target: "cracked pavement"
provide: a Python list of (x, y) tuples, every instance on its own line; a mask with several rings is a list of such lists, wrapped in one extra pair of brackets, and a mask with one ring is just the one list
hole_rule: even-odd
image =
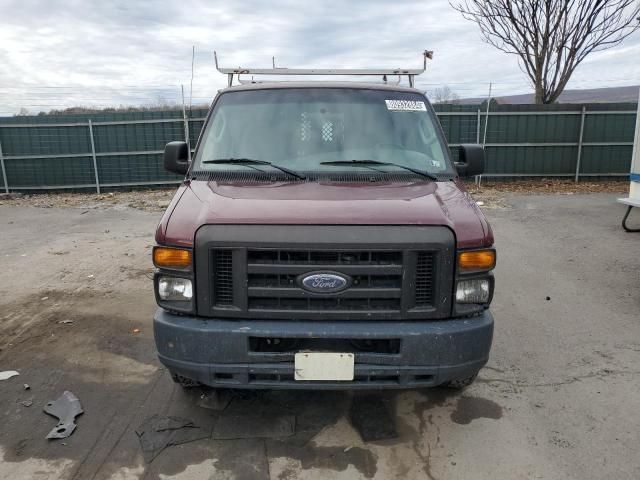
[[(365, 443), (350, 423), (349, 412), (355, 392), (265, 392), (234, 396), (224, 411), (200, 407), (202, 391), (185, 392), (175, 386), (155, 358), (151, 319), (155, 307), (151, 285), (150, 249), (159, 213), (106, 205), (88, 211), (80, 206), (41, 208), (27, 205), (0, 205), (1, 256), (0, 289), (0, 370), (18, 370), (21, 375), (0, 382), (0, 479), (362, 479), (632, 479), (640, 478), (640, 413), (637, 407), (640, 396), (640, 235), (622, 232), (620, 223), (624, 210), (612, 194), (570, 195), (505, 195), (502, 208), (486, 210), (496, 237), (498, 263), (493, 307), (496, 325), (492, 357), (474, 385), (461, 393), (437, 389), (378, 393), (394, 420), (398, 438)], [(145, 418), (155, 414), (186, 418), (202, 426), (227, 415), (273, 418), (295, 414), (296, 434), (281, 438), (202, 439), (166, 448), (149, 465), (144, 461), (135, 431)], [(51, 441), (44, 438), (56, 422), (41, 407), (67, 389), (79, 398), (85, 413), (76, 419), (77, 428), (69, 438)]]

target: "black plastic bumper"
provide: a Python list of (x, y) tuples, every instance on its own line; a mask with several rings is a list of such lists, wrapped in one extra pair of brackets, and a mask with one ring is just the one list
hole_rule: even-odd
[[(488, 310), (479, 316), (469, 318), (418, 322), (357, 322), (232, 320), (176, 315), (158, 309), (154, 317), (154, 334), (160, 361), (173, 373), (206, 385), (231, 388), (291, 388), (314, 389), (403, 388), (434, 386), (452, 380), (466, 378), (477, 372), (488, 360), (493, 334), (493, 317)], [(302, 382), (294, 380), (294, 353), (263, 352), (251, 351), (249, 337), (329, 339), (392, 339), (400, 343), (396, 353), (355, 352), (355, 380), (344, 382)]]

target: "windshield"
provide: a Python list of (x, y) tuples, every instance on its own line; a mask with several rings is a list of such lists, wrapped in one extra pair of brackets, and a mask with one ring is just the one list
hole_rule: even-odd
[[(293, 88), (232, 92), (224, 93), (219, 97), (195, 160), (195, 170), (227, 170), (270, 169), (265, 165), (244, 165), (219, 161), (226, 159), (250, 159), (268, 162), (300, 172), (339, 171), (368, 169), (383, 172), (402, 170), (402, 166), (434, 174), (451, 172), (445, 148), (437, 130), (435, 115), (430, 111), (423, 96), (416, 93), (385, 90), (314, 88)], [(377, 165), (371, 161), (386, 162), (388, 165)], [(353, 160), (366, 162), (345, 163)]]

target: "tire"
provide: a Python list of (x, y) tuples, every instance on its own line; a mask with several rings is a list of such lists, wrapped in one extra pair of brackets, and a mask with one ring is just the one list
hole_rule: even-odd
[(201, 385), (200, 383), (196, 381), (175, 373), (171, 372), (170, 371), (172, 380), (183, 388), (187, 389), (197, 387)]
[(441, 385), (441, 386), (452, 389), (461, 390), (469, 386), (474, 382), (477, 377), (478, 373), (477, 372), (471, 376), (462, 379), (458, 379), (447, 382)]

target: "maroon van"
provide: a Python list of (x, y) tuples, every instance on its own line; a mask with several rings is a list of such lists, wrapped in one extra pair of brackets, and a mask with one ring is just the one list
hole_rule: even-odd
[(455, 165), (432, 106), (420, 90), (397, 85), (347, 82), (274, 82), (237, 85), (221, 90), (213, 102), (192, 159), (184, 142), (169, 142), (163, 155), (167, 170), (186, 175), (156, 230), (154, 287), (158, 308), (153, 321), (158, 357), (181, 386), (204, 385), (229, 388), (408, 388), (445, 385), (459, 388), (470, 384), (489, 358), (494, 323), (489, 308), (494, 288), (495, 253), (491, 228), (459, 178), (483, 173), (484, 150), (478, 145), (462, 145)]

